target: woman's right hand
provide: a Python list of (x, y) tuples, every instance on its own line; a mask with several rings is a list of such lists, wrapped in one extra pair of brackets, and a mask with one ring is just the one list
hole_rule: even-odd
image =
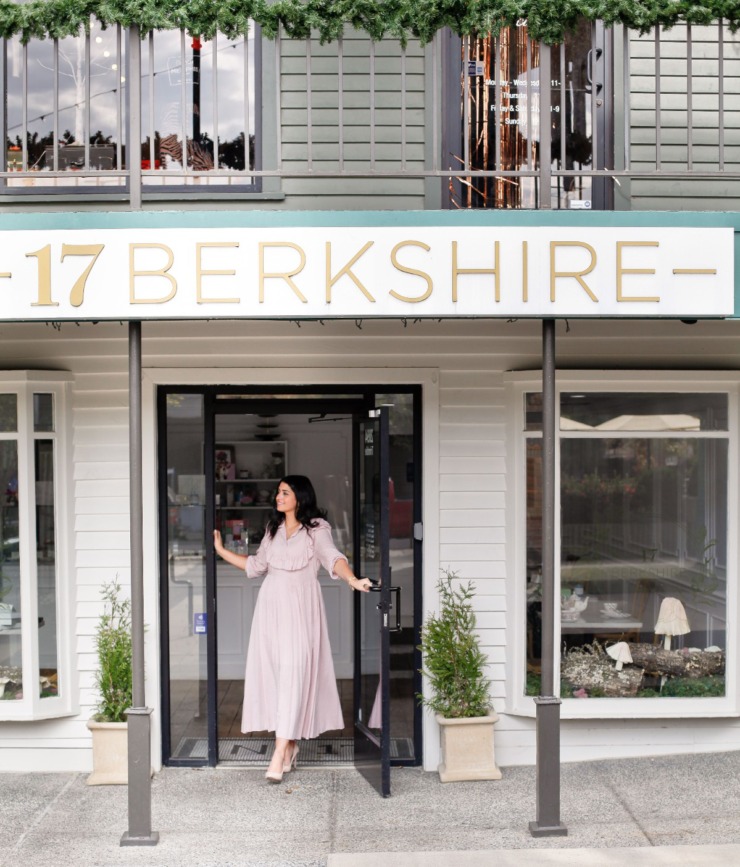
[(221, 534), (217, 529), (213, 531), (213, 537), (214, 547), (216, 551), (219, 555), (223, 549), (223, 544)]

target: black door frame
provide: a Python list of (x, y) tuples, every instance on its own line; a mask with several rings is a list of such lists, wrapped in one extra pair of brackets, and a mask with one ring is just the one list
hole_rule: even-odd
[[(204, 438), (206, 455), (214, 449), (214, 415), (244, 412), (276, 412), (278, 408), (283, 414), (324, 412), (348, 414), (373, 408), (377, 394), (411, 394), (413, 405), (413, 526), (422, 527), (422, 385), (383, 384), (373, 385), (320, 385), (310, 386), (160, 385), (157, 390), (157, 429), (160, 626), (160, 642), (162, 763), (167, 766), (197, 767), (218, 765), (217, 710), (217, 617), (215, 593), (215, 558), (206, 555), (207, 633), (208, 678), (207, 684), (208, 740), (208, 759), (173, 759), (170, 731), (169, 590), (167, 484), (167, 429), (166, 420), (167, 396), (171, 394), (198, 394), (204, 397)], [(421, 533), (413, 532), (414, 624), (414, 694), (421, 692), (421, 655), (418, 649), (423, 612), (422, 595), (422, 548)], [(423, 752), (422, 733), (422, 717), (419, 707), (414, 705), (414, 757), (410, 759), (393, 759), (392, 765), (421, 765)], [(204, 533), (207, 540), (212, 534), (214, 523), (214, 472), (210, 462), (205, 461), (207, 504)]]

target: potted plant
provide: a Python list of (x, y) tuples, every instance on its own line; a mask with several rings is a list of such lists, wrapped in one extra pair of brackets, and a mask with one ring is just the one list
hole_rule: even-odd
[(430, 614), (423, 627), (420, 649), (423, 655), (422, 673), (428, 678), (431, 695), (417, 695), (421, 703), (434, 711), (441, 731), (442, 761), (438, 769), (441, 782), (469, 780), (498, 780), (502, 775), (495, 763), (493, 726), (498, 719), (490, 704), (490, 680), (485, 676), (486, 656), (481, 650), (472, 601), (476, 587), (470, 582), (465, 585), (457, 584), (458, 573), (445, 570), (438, 584), (441, 606), (440, 615)]
[(128, 755), (126, 714), (132, 703), (132, 654), (131, 631), (131, 604), (129, 599), (122, 597), (120, 584), (115, 579), (102, 587), (102, 594), (105, 605), (96, 629), (95, 642), (98, 659), (96, 683), (99, 693), (97, 713), (87, 723), (93, 737), (93, 771), (86, 782), (90, 785), (128, 784)]

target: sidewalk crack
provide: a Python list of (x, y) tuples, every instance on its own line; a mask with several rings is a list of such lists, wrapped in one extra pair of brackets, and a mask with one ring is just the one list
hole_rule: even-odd
[(15, 852), (22, 846), (29, 834), (33, 831), (40, 825), (56, 804), (67, 792), (76, 781), (79, 775), (75, 774), (60, 790), (41, 812), (37, 816), (23, 832), (18, 839), (11, 851)]
[(639, 817), (632, 810), (629, 803), (620, 793), (615, 787), (613, 783), (609, 779), (608, 784), (617, 801), (625, 810), (648, 842), (653, 847), (657, 845), (649, 833), (643, 825)]

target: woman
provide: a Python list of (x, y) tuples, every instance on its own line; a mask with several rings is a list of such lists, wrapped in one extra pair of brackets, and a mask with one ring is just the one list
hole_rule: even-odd
[(322, 596), (317, 574), (322, 564), (332, 577), (342, 579), (354, 590), (369, 592), (370, 580), (355, 577), (346, 558), (333, 544), (330, 527), (317, 505), (315, 492), (309, 478), (299, 475), (288, 475), (280, 481), (274, 503), (274, 510), (257, 553), (251, 556), (238, 555), (224, 548), (219, 530), (214, 531), (214, 549), (225, 561), (245, 571), (250, 579), (267, 576), (260, 590), (254, 614), (247, 657), (242, 732), (275, 731), (275, 748), (266, 776), (270, 782), (281, 782), (283, 774), (295, 767), (298, 752), (297, 739), (317, 737), (321, 732), (344, 727), (332, 660)]

